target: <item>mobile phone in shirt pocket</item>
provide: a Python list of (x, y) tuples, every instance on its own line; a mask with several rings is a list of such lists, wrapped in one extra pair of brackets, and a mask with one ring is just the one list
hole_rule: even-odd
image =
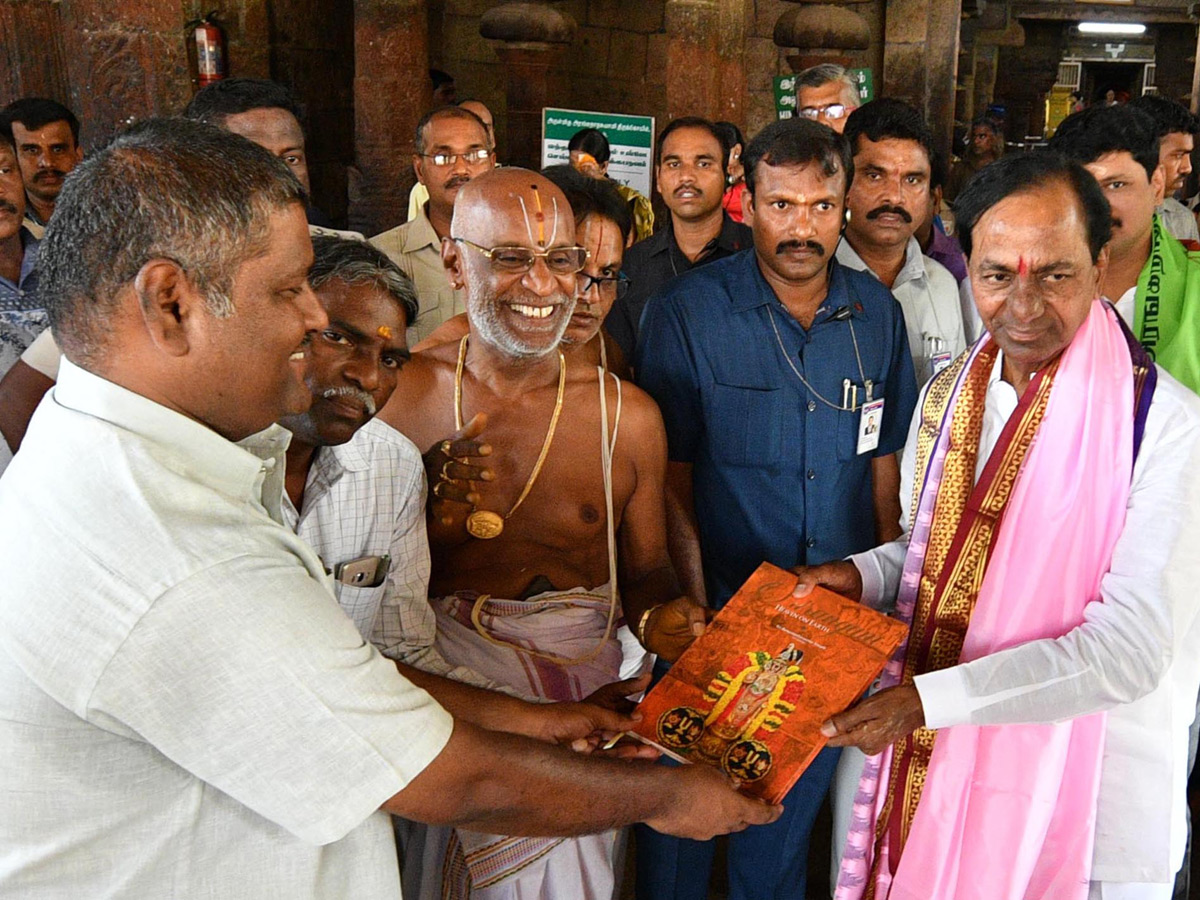
[(782, 430), (781, 425), (784, 409), (785, 391), (775, 387), (730, 384), (713, 382), (708, 426), (713, 457), (716, 461), (734, 466), (767, 467), (778, 465), (782, 455)]
[(376, 587), (382, 584), (386, 578), (390, 565), (390, 556), (385, 554), (380, 556), (366, 556), (340, 563), (334, 567), (333, 575), (335, 580), (343, 585), (366, 588)]

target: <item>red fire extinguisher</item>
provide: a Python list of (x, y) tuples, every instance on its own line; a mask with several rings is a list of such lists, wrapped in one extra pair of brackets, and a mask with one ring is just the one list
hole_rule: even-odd
[(195, 23), (193, 34), (196, 48), (198, 83), (201, 88), (225, 78), (227, 73), (225, 37), (223, 30), (214, 18), (215, 13), (211, 12)]

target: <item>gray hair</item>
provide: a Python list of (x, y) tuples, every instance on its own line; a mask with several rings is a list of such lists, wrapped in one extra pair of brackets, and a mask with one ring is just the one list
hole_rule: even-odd
[(156, 258), (174, 259), (205, 298), (211, 315), (224, 318), (234, 313), (230, 294), (234, 274), (243, 262), (267, 250), (270, 214), (291, 204), (304, 204), (305, 192), (281, 160), (253, 142), (208, 124), (177, 118), (159, 118), (139, 123), (76, 167), (65, 182), (41, 248), (39, 296), (47, 309), (56, 338), (73, 361), (82, 362), (101, 356), (121, 290), (132, 282), (147, 262)]
[(309, 274), (309, 281), (314, 290), (318, 290), (329, 281), (336, 279), (349, 284), (369, 284), (387, 294), (404, 312), (407, 324), (411, 325), (418, 315), (419, 307), (416, 289), (411, 279), (384, 253), (365, 241), (334, 236), (313, 237), (314, 262)]
[(844, 93), (848, 92), (855, 103), (859, 102), (858, 87), (844, 67), (834, 63), (823, 63), (804, 70), (797, 76), (796, 85), (797, 95), (801, 87), (817, 88), (832, 82), (841, 82)]

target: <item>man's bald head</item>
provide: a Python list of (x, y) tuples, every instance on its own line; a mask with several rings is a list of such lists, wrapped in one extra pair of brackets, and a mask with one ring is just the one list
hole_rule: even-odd
[(481, 175), (461, 188), (455, 206), (451, 230), (452, 236), (468, 239), (489, 248), (493, 246), (528, 246), (532, 249), (543, 249), (553, 246), (568, 246), (574, 244), (574, 220), (569, 203), (560, 189), (539, 173), (514, 167), (504, 167)]
[(576, 246), (574, 217), (566, 197), (559, 188), (539, 173), (517, 168), (504, 168), (481, 175), (461, 188), (455, 204), (450, 237), (443, 241), (442, 259), (456, 288), (465, 288), (467, 312), (473, 334), (513, 358), (530, 359), (544, 356), (556, 348), (573, 312), (576, 276), (586, 255)]

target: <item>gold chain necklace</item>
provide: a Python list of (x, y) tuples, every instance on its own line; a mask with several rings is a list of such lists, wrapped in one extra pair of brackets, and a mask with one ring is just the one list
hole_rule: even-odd
[[(511, 509), (503, 517), (495, 512), (473, 508), (466, 520), (466, 530), (473, 537), (480, 539), (491, 539), (499, 536), (504, 528), (504, 522), (514, 514), (530, 492), (539, 475), (551, 446), (563, 404), (566, 378), (566, 364), (561, 347), (558, 351), (560, 366), (556, 401), (546, 437), (528, 480)], [(464, 336), (460, 343), (454, 383), (454, 405), (456, 430), (463, 429), (462, 400), (462, 382), (469, 336)]]

